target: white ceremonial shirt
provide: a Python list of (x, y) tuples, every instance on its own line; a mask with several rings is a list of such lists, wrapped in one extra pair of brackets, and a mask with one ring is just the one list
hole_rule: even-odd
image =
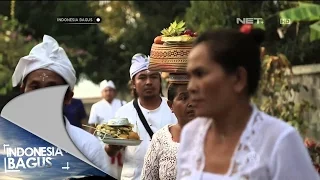
[(114, 99), (111, 104), (104, 99), (103, 99), (92, 105), (88, 122), (88, 124), (99, 124), (109, 122), (107, 121), (115, 117), (115, 114), (117, 110), (121, 107), (127, 103), (118, 99)]
[[(124, 153), (124, 157), (123, 167), (121, 175), (121, 180), (140, 180), (141, 173), (143, 166), (144, 161), (144, 157), (146, 153), (151, 140), (151, 139), (139, 118), (139, 117), (133, 105), (133, 100), (119, 109), (116, 114), (116, 117), (123, 118), (128, 118), (129, 122), (134, 125), (133, 130), (138, 133), (142, 141), (139, 146), (126, 146)], [(157, 109), (153, 110), (147, 110), (141, 106), (138, 99), (138, 104), (150, 127), (154, 133), (165, 126), (169, 124), (176, 124), (177, 120), (175, 116), (167, 104), (167, 99), (163, 98), (161, 104)]]
[(101, 145), (101, 141), (96, 138), (96, 137), (84, 130), (75, 126), (71, 125), (69, 121), (65, 118), (66, 125), (66, 129), (69, 135), (69, 136), (75, 145), (84, 156), (91, 162), (99, 168), (106, 173), (108, 172), (108, 168), (109, 168), (106, 162), (107, 162), (109, 157), (105, 151), (104, 146)]
[(178, 152), (178, 170), (177, 180), (252, 180), (319, 180), (319, 174), (317, 173), (302, 139), (296, 130), (285, 122), (274, 117), (268, 115), (260, 111), (253, 105), (253, 112), (236, 148), (227, 174), (218, 174), (203, 172), (205, 164), (204, 145), (206, 134), (212, 122), (212, 119), (202, 118), (197, 118), (186, 125), (182, 131), (180, 143), (180, 148)]
[[(115, 114), (117, 110), (121, 107), (127, 103), (116, 98), (112, 101), (111, 105), (107, 100), (103, 99), (96, 103), (92, 105), (88, 122), (88, 124), (94, 125), (92, 124), (99, 124), (106, 123), (111, 119), (115, 117)], [(109, 168), (107, 172), (110, 175), (117, 179), (120, 177), (121, 172), (122, 168), (119, 164), (120, 162), (118, 161), (113, 163), (111, 158), (108, 156), (109, 157), (107, 162), (106, 162)]]

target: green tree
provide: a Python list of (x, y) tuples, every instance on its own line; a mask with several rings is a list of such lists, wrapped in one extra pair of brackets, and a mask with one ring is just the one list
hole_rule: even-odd
[[(30, 35), (24, 36), (22, 32), (27, 26), (20, 23), (15, 19), (10, 19), (6, 16), (0, 16), (0, 25), (1, 23), (0, 30), (0, 95), (8, 94), (12, 90), (11, 77), (20, 58), (29, 54), (30, 50), (39, 42)], [(65, 44), (60, 45), (64, 48), (77, 69), (87, 65), (83, 63), (85, 63), (85, 59), (92, 59), (91, 55), (85, 51), (78, 49), (67, 47)]]
[(276, 9), (270, 7), (270, 3), (266, 2), (256, 1), (192, 1), (191, 6), (187, 9), (185, 17), (187, 25), (193, 29), (201, 33), (207, 30), (221, 28), (238, 28), (240, 25), (236, 23), (236, 18), (241, 18), (256, 17), (263, 18), (267, 17), (271, 13), (275, 13)]
[[(16, 1), (16, 16), (19, 22), (29, 25), (20, 33), (27, 35), (31, 34), (35, 39), (40, 40), (44, 33), (53, 36), (62, 46), (66, 47), (69, 55), (77, 72), (77, 77), (84, 76), (97, 83), (104, 79), (113, 79), (120, 90), (127, 91), (127, 83), (129, 79), (129, 74), (128, 72), (132, 56), (136, 53), (142, 53), (149, 54), (151, 46), (155, 37), (160, 34), (161, 30), (169, 25), (175, 18), (180, 17), (182, 19), (185, 9), (191, 4), (187, 1), (173, 1), (163, 2), (151, 1), (147, 3), (135, 1), (112, 1), (103, 5), (97, 1), (91, 1), (81, 2), (77, 1), (53, 2), (44, 1), (30, 2)], [(69, 25), (56, 22), (56, 18), (60, 16), (93, 16), (98, 15), (102, 17), (102, 22), (99, 26), (93, 25)], [(1, 3), (0, 14), (9, 13), (4, 9), (10, 9), (9, 3)], [(111, 13), (105, 10), (110, 6), (112, 9)], [(5, 6), (9, 6), (6, 8), (1, 8)], [(32, 11), (27, 10), (32, 8)]]
[[(127, 89), (127, 83), (129, 80), (129, 68), (131, 63), (131, 59), (134, 54), (139, 53), (149, 54), (155, 37), (159, 35), (161, 30), (169, 25), (174, 19), (179, 18), (183, 19), (186, 7), (187, 7), (191, 4), (187, 1), (148, 1), (148, 3), (137, 1), (111, 1), (102, 5), (97, 2), (92, 2), (91, 7), (96, 9), (96, 14), (102, 17), (103, 22), (100, 25), (101, 29), (108, 33), (110, 33), (111, 41), (118, 45), (118, 49), (113, 49), (114, 53), (118, 55), (114, 61), (108, 63), (105, 70), (113, 74), (108, 77), (114, 77), (115, 82)], [(172, 9), (169, 12), (168, 9)]]
[[(96, 11), (88, 6), (88, 2), (72, 1), (56, 2), (58, 1), (50, 2), (46, 1), (28, 2), (18, 1), (16, 4), (16, 16), (20, 23), (28, 24), (28, 28), (25, 28), (20, 32), (24, 35), (31, 35), (36, 39), (40, 41), (44, 34), (52, 36), (64, 47), (65, 47), (68, 55), (74, 66), (77, 73), (77, 77), (85, 76), (94, 82), (97, 83), (106, 78), (114, 78), (113, 72), (117, 70), (117, 67), (114, 62), (119, 59), (118, 50), (121, 46), (116, 42), (110, 42), (109, 35), (100, 30), (99, 25), (74, 25), (58, 23), (56, 19), (58, 17), (83, 16), (94, 16)], [(1, 3), (1, 5), (7, 5), (10, 10), (9, 4)], [(117, 85), (122, 84), (117, 81)], [(27, 10), (32, 8), (32, 11)], [(0, 12), (1, 13), (8, 13), (6, 12)]]
[(263, 111), (269, 114), (277, 117), (285, 121), (296, 128), (301, 134), (303, 136), (309, 135), (316, 136), (316, 134), (312, 134), (310, 126), (310, 122), (306, 117), (306, 113), (309, 113), (316, 109), (316, 107), (308, 101), (304, 99), (297, 102), (297, 95), (303, 90), (308, 92), (308, 88), (302, 84), (294, 82), (293, 76), (292, 67), (289, 61), (284, 54), (279, 54), (276, 56), (265, 55), (262, 60), (262, 75), (257, 95), (254, 100), (258, 107)]
[(0, 16), (0, 24), (1, 22), (0, 31), (0, 96), (8, 93), (12, 90), (11, 77), (16, 65), (20, 58), (28, 54), (30, 50), (37, 42), (30, 37), (26, 37), (21, 34), (21, 30), (25, 27), (18, 23), (17, 19), (10, 19), (6, 16)]
[[(54, 2), (42, 1), (28, 2), (18, 1), (16, 6), (17, 6), (16, 14), (19, 21), (28, 25), (31, 29), (25, 29), (25, 33), (29, 34), (31, 33), (36, 39), (40, 39), (45, 34), (51, 35), (60, 43), (68, 47), (81, 50), (84, 52), (88, 52), (90, 55), (77, 59), (72, 59), (73, 64), (77, 73), (77, 77), (84, 74), (95, 79), (97, 75), (95, 74), (103, 69), (100, 62), (106, 61), (109, 57), (100, 52), (108, 53), (109, 48), (105, 48), (109, 36), (101, 31), (97, 25), (84, 25), (66, 24), (57, 22), (56, 18), (59, 17), (82, 16), (94, 16), (94, 12), (87, 6), (87, 2), (74, 1)], [(32, 11), (27, 11), (24, 9), (32, 9)]]
[[(297, 22), (295, 26), (299, 26), (299, 22), (303, 22), (306, 21), (314, 23), (308, 27), (310, 27), (310, 41), (320, 40), (320, 5), (318, 4), (307, 3), (303, 2), (299, 2), (297, 6), (298, 7), (291, 8), (280, 12), (279, 15), (281, 19), (288, 20), (291, 22)], [(285, 27), (289, 25), (284, 24)], [(297, 30), (298, 32), (298, 27)]]
[(239, 2), (231, 1), (192, 1), (191, 7), (187, 9), (186, 18), (187, 24), (193, 29), (202, 32), (207, 29), (226, 28), (239, 28), (240, 24), (236, 24), (236, 18), (245, 18), (250, 17), (263, 18), (266, 32), (266, 40), (264, 43), (268, 54), (273, 54), (282, 53), (286, 55), (293, 65), (315, 63), (319, 63), (320, 61), (316, 50), (320, 48), (320, 41), (316, 41), (310, 42), (309, 37), (310, 26), (313, 22), (301, 22), (299, 25), (299, 33), (297, 34), (295, 23), (286, 30), (286, 35), (283, 40), (279, 37), (278, 30), (281, 27), (279, 13), (284, 10), (296, 7), (298, 3), (293, 3), (289, 1), (276, 1), (276, 3), (272, 1), (243, 1)]
[(103, 20), (99, 25), (103, 32), (104, 32), (111, 35), (113, 41), (117, 41), (119, 37), (123, 35), (127, 28), (131, 26), (136, 26), (136, 20), (140, 18), (140, 13), (136, 10), (134, 6), (134, 2), (130, 1), (108, 1), (104, 3), (99, 2), (95, 1), (97, 2), (92, 2), (88, 5), (95, 10), (96, 15), (100, 16)]

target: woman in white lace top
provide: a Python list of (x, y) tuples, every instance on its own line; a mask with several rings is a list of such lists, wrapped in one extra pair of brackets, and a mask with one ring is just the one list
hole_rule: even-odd
[(186, 84), (171, 84), (168, 89), (168, 104), (172, 110), (175, 114), (178, 120), (178, 124), (172, 125), (168, 125), (158, 131), (154, 134), (150, 145), (145, 156), (141, 179), (144, 180), (176, 180), (176, 161), (180, 138), (181, 130), (184, 125), (194, 118), (194, 111), (189, 101), (189, 96)]
[(182, 131), (178, 157), (177, 180), (305, 180), (318, 180), (319, 176), (316, 172), (309, 155), (298, 132), (292, 127), (283, 121), (259, 111), (254, 105), (250, 104), (250, 98), (256, 91), (260, 77), (260, 44), (264, 38), (262, 30), (253, 29), (247, 25), (242, 28), (242, 32), (234, 30), (219, 30), (202, 34), (196, 41), (194, 46), (189, 55), (187, 70), (190, 77), (188, 88), (191, 100), (195, 108), (197, 118), (185, 126)]

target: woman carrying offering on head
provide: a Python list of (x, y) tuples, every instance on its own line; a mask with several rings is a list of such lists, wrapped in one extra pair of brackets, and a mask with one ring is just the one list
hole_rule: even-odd
[(283, 121), (259, 111), (254, 104), (250, 104), (250, 98), (256, 91), (260, 77), (260, 45), (264, 38), (264, 31), (256, 29), (252, 29), (240, 32), (235, 30), (219, 30), (202, 34), (196, 41), (188, 57), (187, 71), (190, 77), (188, 87), (192, 104), (194, 106), (197, 118), (184, 127), (181, 135), (177, 168), (177, 180), (225, 180), (230, 179), (289, 180), (315, 180), (320, 178), (313, 166), (309, 155), (298, 132), (292, 127)]
[(167, 125), (154, 134), (150, 145), (145, 156), (141, 179), (146, 180), (152, 179), (153, 180), (176, 180), (176, 162), (177, 154), (179, 146), (181, 130), (184, 125), (194, 118), (195, 113), (189, 99), (189, 94), (187, 90), (187, 82), (179, 84), (174, 83), (169, 85), (168, 92), (168, 104), (172, 111), (178, 119), (178, 124)]
[(157, 37), (151, 49), (150, 58), (150, 69), (169, 73), (168, 104), (174, 114), (177, 117), (178, 123), (165, 126), (157, 132), (154, 135), (145, 156), (141, 179), (144, 180), (175, 180), (177, 175), (176, 170), (176, 166), (177, 154), (179, 146), (181, 130), (185, 124), (186, 124), (195, 117), (195, 113), (190, 101), (187, 89), (188, 79), (188, 75), (186, 74), (187, 58), (189, 53), (192, 48), (192, 41), (195, 40), (193, 31), (186, 30), (184, 21), (176, 22), (170, 23), (170, 27), (161, 31), (162, 35)]

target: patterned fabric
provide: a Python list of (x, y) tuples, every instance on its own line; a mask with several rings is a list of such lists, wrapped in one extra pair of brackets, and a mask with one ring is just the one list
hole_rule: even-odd
[(176, 162), (179, 143), (177, 143), (172, 140), (172, 136), (169, 130), (170, 125), (169, 124), (153, 135), (152, 141), (149, 147), (144, 160), (144, 167), (143, 165), (141, 180), (176, 180)]

